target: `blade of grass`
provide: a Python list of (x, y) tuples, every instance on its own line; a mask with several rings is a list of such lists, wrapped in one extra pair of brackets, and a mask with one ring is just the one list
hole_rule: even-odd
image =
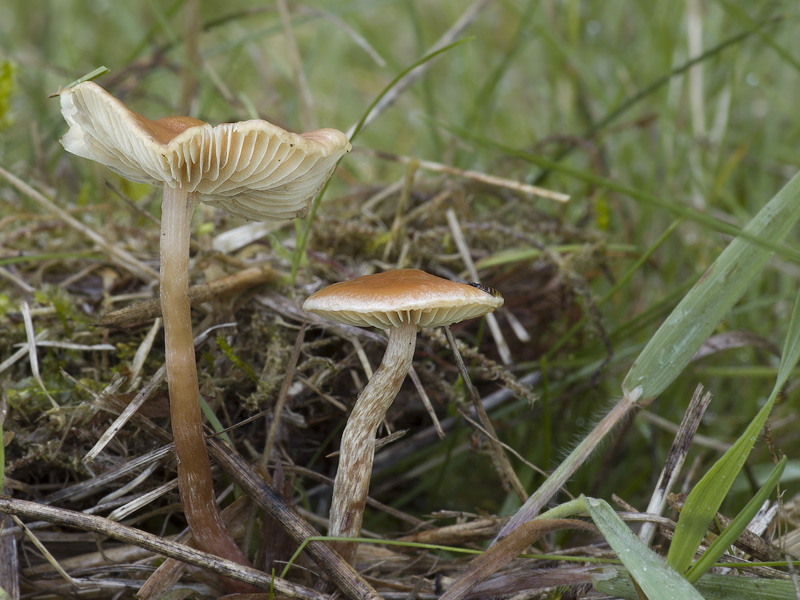
[[(596, 122), (579, 136), (575, 139), (590, 139), (607, 127), (641, 101), (657, 91), (677, 76), (682, 75), (694, 67), (719, 54), (724, 50), (742, 42), (754, 34), (765, 35), (761, 30), (770, 25), (776, 25), (785, 20), (785, 16), (780, 15), (760, 22), (751, 22), (751, 28), (734, 35), (671, 70), (624, 100), (604, 117)], [(574, 149), (578, 148), (578, 144), (570, 144), (554, 157), (554, 161), (558, 162), (567, 157)], [(542, 183), (552, 169), (544, 166), (544, 170), (535, 178), (534, 183)]]
[(733, 446), (720, 458), (695, 486), (687, 498), (680, 516), (668, 554), (668, 563), (682, 574), (687, 570), (699, 545), (706, 534), (706, 528), (718, 511), (734, 480), (740, 471), (770, 413), (775, 401), (800, 357), (800, 295), (797, 295), (782, 354), (777, 380), (768, 400)]
[[(476, 19), (478, 15), (492, 0), (474, 0), (463, 12), (451, 27), (441, 35), (431, 48), (427, 56), (432, 56), (434, 52), (452, 45), (453, 40), (459, 37), (466, 28)], [(368, 124), (389, 107), (403, 91), (417, 81), (427, 69), (427, 65), (421, 64), (409, 70), (396, 82), (370, 110), (365, 117), (364, 124)], [(352, 137), (351, 131), (347, 134)]]
[[(491, 254), (475, 263), (475, 267), (480, 270), (495, 266), (532, 261), (540, 257), (544, 252), (538, 248), (512, 248)], [(569, 244), (548, 246), (547, 250), (559, 254), (566, 254), (579, 251), (586, 247), (582, 244)], [(638, 247), (628, 244), (609, 244), (603, 247), (610, 253), (616, 252), (627, 253), (636, 251)], [(616, 284), (613, 289), (619, 289)]]
[(628, 571), (631, 577), (641, 588), (649, 600), (673, 600), (679, 597), (683, 600), (702, 599), (700, 593), (685, 579), (668, 565), (639, 539), (609, 505), (604, 500), (581, 497), (590, 516)]
[(588, 512), (592, 520), (628, 571), (650, 600), (672, 600), (679, 597), (683, 600), (702, 599), (690, 583), (667, 565), (665, 561), (638, 539), (630, 529), (606, 502), (581, 495), (577, 499), (558, 505), (514, 531), (471, 561), (466, 571), (457, 578), (440, 600), (461, 600), (480, 582), (507, 564), (536, 539), (539, 530), (537, 522), (567, 522), (572, 517)]
[[(760, 272), (771, 254), (767, 249), (757, 246), (740, 236), (733, 240), (673, 311), (633, 364), (623, 383), (623, 397), (579, 444), (501, 530), (495, 541), (509, 534), (514, 528), (533, 518), (567, 480), (592, 453), (603, 438), (636, 407), (659, 394), (678, 376), (711, 332), (748, 287), (751, 280)], [(752, 235), (780, 242), (800, 215), (800, 175), (796, 175), (753, 219), (745, 229)], [(787, 344), (794, 343), (799, 347), (792, 351), (793, 365), (797, 362), (795, 352), (800, 353), (800, 341), (793, 342), (795, 329), (791, 329)], [(753, 434), (753, 444), (763, 422)], [(797, 327), (794, 314), (791, 323)], [(784, 360), (790, 360), (789, 355), (785, 353)]]
[(746, 528), (761, 508), (779, 481), (787, 462), (787, 458), (785, 455), (775, 467), (766, 483), (761, 487), (759, 491), (729, 525), (712, 543), (698, 560), (692, 566), (686, 574), (686, 579), (691, 583), (696, 583), (714, 564), (719, 557), (730, 547)]
[[(377, 105), (407, 74), (436, 57), (472, 39), (466, 38), (449, 44), (430, 53), (412, 64), (398, 74), (378, 95), (368, 107), (352, 130), (349, 138), (352, 143), (365, 127), (367, 119)], [(318, 195), (313, 201), (309, 214), (306, 218), (302, 233), (298, 238), (293, 255), (290, 278), (290, 285), (293, 286), (303, 257), (315, 216), (330, 182), (330, 178)]]
[[(682, 221), (682, 218), (672, 222), (659, 237), (634, 263), (612, 287), (604, 296), (597, 301), (598, 308), (610, 299), (615, 296), (617, 292), (625, 286), (639, 269), (650, 260), (653, 254), (671, 235), (675, 231)], [(589, 315), (584, 315), (559, 339), (545, 352), (544, 356), (549, 359), (570, 340), (574, 337), (589, 320)]]
[(613, 179), (606, 178), (584, 170), (574, 168), (526, 151), (500, 143), (493, 139), (479, 135), (468, 129), (451, 124), (437, 121), (438, 125), (456, 135), (473, 143), (492, 147), (508, 155), (547, 169), (552, 169), (576, 180), (622, 194), (639, 203), (662, 209), (677, 216), (710, 228), (715, 231), (733, 236), (739, 236), (759, 246), (770, 250), (794, 262), (800, 263), (800, 252), (783, 246), (769, 237), (760, 237), (753, 232), (741, 228), (689, 207), (676, 203), (673, 199), (667, 200)]
[(530, 30), (534, 15), (538, 12), (540, 3), (534, 2), (524, 3), (524, 11), (520, 14), (516, 30), (505, 52), (501, 57), (497, 65), (490, 72), (475, 95), (471, 108), (462, 124), (465, 127), (477, 127), (479, 132), (483, 133), (487, 129), (490, 120), (483, 117), (494, 113), (497, 97), (497, 92), (500, 82), (511, 67), (515, 58), (525, 43), (531, 40)]
[[(768, 579), (761, 577), (749, 577), (715, 574), (707, 574), (699, 580), (695, 586), (705, 600), (798, 600), (792, 581), (784, 580)], [(606, 575), (611, 568), (607, 566), (594, 581), (594, 588), (602, 593), (627, 600), (640, 600), (628, 575), (622, 570), (609, 579)]]
[[(772, 252), (760, 245), (754, 244), (740, 235), (730, 243), (665, 321), (634, 363), (623, 382), (623, 389), (629, 391), (641, 389), (640, 396), (645, 399), (653, 398), (662, 392), (684, 368), (725, 315), (742, 296), (752, 281), (762, 270)], [(780, 243), (800, 216), (800, 174), (795, 177), (765, 205), (743, 230), (755, 237)]]
[(434, 58), (460, 45), (473, 40), (475, 38), (467, 37), (456, 41), (429, 53), (407, 67), (396, 76), (378, 95), (369, 106), (363, 114), (361, 118), (352, 129), (352, 133), (348, 136), (351, 142), (363, 131), (367, 124), (367, 120), (373, 110), (383, 99), (388, 94), (394, 89), (396, 85), (402, 81), (405, 76), (419, 67), (427, 63)]
[(752, 19), (743, 9), (728, 0), (717, 0), (725, 9), (730, 14), (744, 23), (752, 27), (752, 31), (758, 35), (762, 42), (773, 49), (782, 59), (793, 67), (796, 71), (800, 73), (800, 62), (786, 49), (775, 41), (775, 38), (762, 31), (761, 24)]
[(109, 67), (101, 66), (63, 87), (70, 88), (75, 86), (86, 81), (90, 81), (102, 76), (110, 71)]

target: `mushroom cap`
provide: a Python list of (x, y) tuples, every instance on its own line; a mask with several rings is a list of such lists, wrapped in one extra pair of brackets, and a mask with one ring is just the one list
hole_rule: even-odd
[(491, 312), (503, 304), (503, 297), (493, 289), (481, 286), (450, 281), (416, 269), (401, 269), (360, 277), (349, 281), (333, 284), (311, 295), (303, 304), (303, 309), (348, 325), (386, 329), (411, 322), (419, 327), (432, 327), (448, 325)]
[(351, 148), (346, 135), (336, 129), (322, 129), (300, 134), (290, 133), (262, 119), (213, 126), (191, 117), (168, 117), (151, 121), (132, 111), (97, 84), (88, 81), (60, 91), (61, 111), (70, 128), (60, 142), (70, 153), (97, 161), (131, 181), (164, 185), (194, 193), (204, 202), (221, 206), (235, 215), (254, 220), (288, 219), (305, 214), (310, 202), (331, 175), (338, 161)]

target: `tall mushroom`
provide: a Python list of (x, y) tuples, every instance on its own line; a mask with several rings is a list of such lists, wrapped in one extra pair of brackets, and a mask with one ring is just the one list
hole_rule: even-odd
[[(377, 430), (409, 371), (414, 353), (418, 328), (444, 326), (491, 312), (503, 304), (503, 297), (493, 290), (479, 286), (449, 281), (415, 269), (402, 269), (366, 276), (329, 286), (310, 296), (303, 304), (303, 309), (348, 325), (388, 329), (388, 343), (382, 362), (358, 397), (344, 430), (340, 446), (339, 465), (335, 478), (328, 534), (335, 537), (359, 537), (374, 457), (374, 442)], [(353, 563), (358, 544), (350, 542), (336, 542), (334, 546), (346, 561)]]
[(189, 255), (192, 215), (196, 199), (219, 206), (238, 216), (255, 220), (288, 219), (304, 215), (312, 199), (332, 173), (339, 159), (351, 148), (346, 137), (340, 130), (324, 129), (296, 135), (260, 119), (215, 126), (181, 115), (151, 121), (136, 113), (91, 81), (60, 91), (61, 111), (70, 128), (61, 141), (67, 151), (103, 164), (131, 181), (163, 185), (160, 292), (165, 334), (166, 362), (172, 426), (178, 465), (179, 490), (186, 518), (198, 548), (246, 564), (246, 559), (223, 524), (215, 502), (210, 465), (203, 437), (188, 288)]

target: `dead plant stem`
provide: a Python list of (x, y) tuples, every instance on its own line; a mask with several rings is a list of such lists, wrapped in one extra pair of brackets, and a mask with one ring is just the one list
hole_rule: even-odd
[(475, 411), (481, 424), (488, 434), (487, 438), (493, 450), (495, 459), (505, 478), (521, 501), (525, 503), (528, 498), (523, 486), (515, 472), (508, 458), (482, 402), (476, 388), (472, 384), (468, 371), (459, 351), (454, 337), (449, 327), (444, 327), (444, 331), (450, 346), (460, 374), (471, 399)]

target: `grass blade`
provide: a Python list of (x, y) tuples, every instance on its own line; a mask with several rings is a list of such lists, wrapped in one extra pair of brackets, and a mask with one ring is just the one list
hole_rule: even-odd
[[(443, 53), (472, 39), (466, 38), (454, 42), (429, 53), (400, 72), (378, 95), (368, 107), (349, 135), (349, 139), (352, 143), (365, 127), (368, 118), (378, 104), (406, 75)], [(292, 260), (290, 279), (290, 285), (294, 285), (299, 267), (303, 257), (312, 225), (317, 212), (330, 182), (330, 178), (312, 203), (310, 211), (305, 221), (305, 225), (297, 241)]]
[(604, 500), (582, 497), (586, 507), (593, 521), (627, 569), (631, 577), (646, 595), (649, 600), (673, 600), (679, 597), (683, 600), (702, 599), (700, 593), (685, 579), (677, 572), (671, 568), (656, 554), (640, 540)]
[[(623, 389), (631, 392), (641, 389), (640, 397), (644, 399), (653, 398), (662, 392), (680, 373), (729, 310), (742, 296), (755, 276), (760, 273), (772, 253), (768, 248), (751, 243), (741, 235), (733, 240), (679, 304), (661, 326), (634, 363), (623, 382)], [(780, 243), (800, 216), (800, 174), (796, 176), (753, 218), (744, 231), (760, 239)]]
[(774, 393), (762, 408), (739, 439), (711, 468), (692, 489), (681, 512), (667, 558), (668, 564), (681, 573), (685, 573), (706, 533), (707, 527), (718, 511), (733, 482), (751, 451), (772, 409), (776, 395)]
[(100, 77), (111, 71), (107, 66), (102, 66), (95, 69), (74, 81), (65, 86), (64, 85), (65, 89), (71, 88), (81, 83), (86, 81), (90, 81)]
[[(789, 580), (782, 580), (714, 574), (706, 574), (698, 582), (695, 587), (705, 600), (797, 600), (793, 582)], [(594, 581), (594, 588), (603, 593), (627, 600), (640, 600), (628, 574), (622, 570), (610, 578), (605, 577), (610, 567), (606, 567)]]
[(694, 583), (713, 566), (716, 561), (735, 541), (756, 515), (777, 484), (786, 466), (787, 459), (785, 455), (775, 467), (766, 483), (761, 487), (759, 491), (729, 525), (714, 541), (690, 569), (686, 575), (686, 579), (691, 583)]
[[(565, 482), (580, 466), (609, 432), (640, 403), (658, 395), (678, 376), (726, 313), (741, 296), (772, 254), (769, 248), (749, 242), (750, 238), (779, 243), (800, 216), (800, 173), (774, 196), (728, 246), (667, 318), (634, 363), (623, 382), (623, 397), (613, 408), (578, 445), (500, 531), (495, 541), (509, 534), (515, 527), (533, 518)], [(731, 476), (724, 486), (714, 485), (714, 492), (722, 492), (721, 502), (749, 452), (771, 409), (775, 394), (734, 448), (729, 449), (730, 461), (720, 461), (707, 476)], [(800, 340), (795, 339), (799, 320), (796, 305), (783, 358), (790, 366), (781, 368), (786, 378), (800, 353)], [(685, 570), (691, 561), (689, 557), (680, 561)], [(721, 504), (716, 504), (708, 517), (712, 518)], [(689, 550), (681, 546), (680, 557)], [(692, 554), (701, 540), (696, 539)], [(702, 527), (698, 522), (691, 529)], [(708, 521), (702, 521), (703, 530)]]
[(473, 39), (474, 38), (465, 38), (454, 42), (436, 50), (431, 52), (407, 67), (396, 76), (378, 95), (363, 114), (361, 118), (353, 128), (349, 138), (351, 142), (361, 133), (365, 127), (368, 119), (373, 110), (383, 99), (406, 75), (443, 53)]
[(687, 570), (698, 547), (705, 535), (707, 527), (716, 514), (737, 475), (741, 469), (769, 415), (779, 393), (800, 358), (800, 294), (795, 301), (787, 336), (785, 340), (777, 380), (769, 398), (745, 431), (736, 442), (715, 464), (694, 487), (687, 499), (678, 521), (668, 555), (668, 563), (678, 571), (682, 573)]
[(616, 180), (600, 176), (588, 171), (568, 166), (521, 149), (505, 145), (493, 139), (479, 135), (468, 129), (439, 121), (435, 121), (439, 126), (464, 139), (480, 145), (494, 148), (512, 157), (518, 158), (542, 168), (556, 171), (570, 178), (621, 194), (643, 205), (662, 209), (674, 215), (707, 227), (713, 230), (733, 236), (741, 237), (760, 247), (767, 249), (796, 262), (800, 262), (800, 253), (784, 246), (774, 239), (760, 236), (755, 233), (714, 217), (706, 213), (636, 188)]

